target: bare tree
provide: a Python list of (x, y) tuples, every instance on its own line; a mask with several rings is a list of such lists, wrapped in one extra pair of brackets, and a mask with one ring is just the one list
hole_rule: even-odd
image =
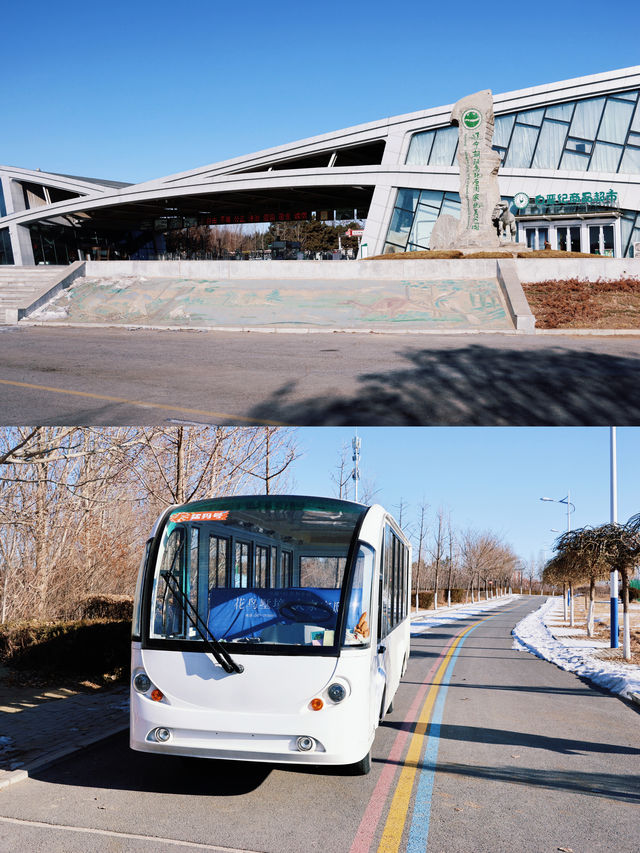
[(256, 477), (270, 493), (285, 486), (284, 476), (296, 455), (292, 430), (264, 432), (263, 428), (218, 427), (204, 428), (172, 427), (99, 429), (58, 427), (27, 427), (0, 429), (0, 611), (3, 619), (49, 618), (73, 611), (76, 601), (90, 593), (132, 593), (143, 542), (158, 512), (172, 504), (255, 489)]
[(436, 526), (434, 530), (433, 539), (433, 543), (430, 552), (432, 559), (432, 563), (434, 574), (434, 610), (437, 610), (438, 606), (439, 573), (444, 554), (445, 546), (445, 533), (444, 510), (440, 508), (437, 514)]
[[(592, 638), (594, 631), (595, 588), (597, 581), (606, 578), (607, 568), (605, 548), (605, 541), (596, 528), (584, 527), (564, 534), (557, 540), (556, 550), (564, 556), (564, 580), (570, 583), (572, 578), (579, 580), (586, 578), (589, 582), (589, 604), (587, 622), (587, 634)], [(571, 597), (573, 602), (573, 593)]]
[(248, 474), (264, 482), (264, 493), (268, 495), (274, 491), (274, 481), (278, 481), (297, 457), (298, 453), (295, 444), (292, 431), (284, 428), (266, 426), (257, 429), (260, 440), (260, 454), (262, 464), (249, 470)]
[(419, 506), (419, 519), (417, 545), (417, 556), (415, 582), (415, 602), (416, 612), (419, 608), (419, 592), (422, 584), (420, 584), (422, 572), (424, 568), (424, 559), (423, 554), (424, 544), (427, 532), (426, 514), (429, 506), (423, 500)]
[(451, 594), (452, 580), (454, 569), (454, 539), (450, 513), (448, 517), (447, 528), (448, 552), (449, 552), (448, 569), (447, 594), (447, 606), (451, 607)]
[(611, 523), (602, 525), (594, 529), (604, 542), (604, 555), (610, 569), (619, 571), (622, 579), (623, 609), (623, 655), (625, 659), (629, 660), (631, 656), (630, 645), (629, 586), (631, 575), (634, 569), (640, 565), (640, 514), (634, 516), (624, 525)]
[(349, 500), (349, 485), (352, 475), (351, 465), (349, 459), (350, 453), (349, 448), (347, 443), (343, 443), (336, 466), (335, 473), (331, 473), (331, 478), (337, 490), (337, 495), (339, 499)]

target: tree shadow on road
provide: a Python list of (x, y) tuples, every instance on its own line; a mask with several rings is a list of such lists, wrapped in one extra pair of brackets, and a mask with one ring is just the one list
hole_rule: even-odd
[[(534, 734), (530, 732), (522, 732), (484, 727), (463, 726), (447, 724), (442, 724), (439, 728), (439, 738), (445, 739), (487, 744), (498, 744), (510, 746), (518, 746), (537, 749), (542, 749), (561, 754), (580, 754), (588, 752), (617, 755), (635, 755), (640, 756), (640, 748), (606, 743), (593, 742), (585, 740)], [(640, 799), (640, 791), (637, 798)]]
[(249, 415), (259, 421), (267, 420), (298, 425), (583, 425), (640, 425), (640, 397), (637, 393), (640, 357), (632, 355), (616, 355), (593, 351), (594, 343), (589, 340), (590, 351), (581, 340), (572, 347), (523, 346), (507, 343), (499, 348), (477, 344), (453, 349), (406, 349), (399, 354), (408, 361), (406, 369), (387, 371), (378, 364), (377, 371), (360, 374), (356, 392), (348, 396), (325, 394), (300, 398), (300, 394), (309, 391), (290, 382), (253, 408)]
[(438, 763), (438, 773), (445, 773), (541, 788), (566, 791), (589, 796), (594, 796), (634, 804), (640, 804), (639, 777), (627, 774), (592, 772), (582, 772), (574, 770), (537, 769), (512, 766), (502, 766), (464, 765), (453, 763)]

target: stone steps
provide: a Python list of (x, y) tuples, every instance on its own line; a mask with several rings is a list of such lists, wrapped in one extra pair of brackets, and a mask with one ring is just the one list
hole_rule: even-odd
[(84, 262), (78, 262), (69, 266), (40, 265), (27, 267), (7, 266), (0, 267), (0, 325), (13, 324), (50, 298), (63, 287), (68, 286), (76, 275), (84, 269)]

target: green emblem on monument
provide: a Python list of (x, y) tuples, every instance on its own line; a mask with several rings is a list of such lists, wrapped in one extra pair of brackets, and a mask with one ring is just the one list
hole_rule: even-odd
[(482, 116), (480, 112), (474, 109), (472, 109), (465, 112), (462, 117), (462, 121), (464, 126), (469, 129), (473, 129), (479, 126), (482, 120)]

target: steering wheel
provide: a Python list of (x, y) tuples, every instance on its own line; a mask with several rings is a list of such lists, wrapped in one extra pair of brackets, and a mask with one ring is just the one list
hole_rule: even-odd
[(313, 601), (295, 600), (285, 603), (279, 607), (279, 614), (284, 618), (290, 621), (297, 622), (326, 623), (332, 620), (335, 615), (331, 606), (324, 602), (320, 601)]

